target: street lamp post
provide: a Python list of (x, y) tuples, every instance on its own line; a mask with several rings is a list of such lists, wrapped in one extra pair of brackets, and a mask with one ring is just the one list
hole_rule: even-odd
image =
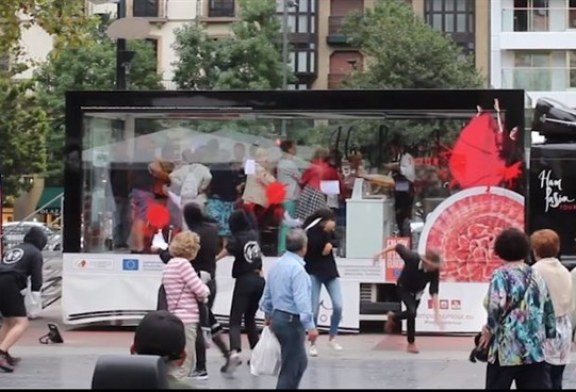
[[(283, 35), (282, 44), (282, 57), (284, 65), (283, 70), (282, 89), (285, 90), (288, 88), (288, 70), (289, 54), (288, 47), (289, 43), (288, 34), (288, 7), (293, 8), (298, 6), (297, 2), (293, 0), (283, 0), (282, 31)], [(286, 137), (287, 133), (286, 126), (286, 119), (282, 119), (281, 130), (281, 137)]]
[[(118, 38), (116, 41), (116, 90), (124, 90), (127, 88), (126, 77), (126, 64), (125, 60), (126, 46), (126, 39), (122, 38)], [(126, 18), (126, 0), (119, 0), (117, 4), (117, 19)]]

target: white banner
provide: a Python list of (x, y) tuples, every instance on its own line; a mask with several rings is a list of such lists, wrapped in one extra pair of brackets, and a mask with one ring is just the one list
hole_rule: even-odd
[[(78, 324), (110, 320), (132, 320), (141, 318), (146, 312), (156, 308), (157, 291), (160, 284), (163, 265), (158, 256), (154, 255), (86, 254), (64, 254), (63, 261), (62, 303), (64, 324)], [(361, 276), (370, 276), (377, 281), (383, 281), (384, 268), (381, 264), (373, 265), (372, 260), (338, 260), (341, 276), (342, 296), (344, 300), (341, 331), (357, 332), (359, 328), (359, 306), (360, 300), (359, 283), (367, 281)], [(226, 258), (218, 262), (216, 279), (217, 293), (213, 311), (221, 319), (227, 320), (230, 310), (234, 284), (231, 274), (233, 258)], [(328, 327), (330, 322), (331, 303), (324, 287), (321, 294), (321, 304), (319, 319), (319, 327)], [(270, 266), (278, 258), (264, 258), (263, 269), (265, 276)], [(256, 317), (263, 319), (263, 315), (259, 312)]]
[(441, 318), (444, 323), (444, 329), (441, 330), (434, 322), (434, 314), (430, 297), (427, 288), (421, 300), (416, 319), (416, 332), (476, 333), (480, 331), (482, 327), (486, 322), (486, 312), (483, 306), (483, 302), (488, 289), (488, 283), (468, 283), (440, 282), (439, 299), (439, 305)]

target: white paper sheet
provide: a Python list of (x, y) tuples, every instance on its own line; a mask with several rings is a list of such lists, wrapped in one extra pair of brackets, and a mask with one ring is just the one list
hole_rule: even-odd
[(154, 248), (164, 250), (168, 249), (168, 245), (164, 239), (161, 229), (154, 235), (151, 247)]
[(247, 159), (245, 163), (244, 170), (245, 174), (248, 175), (254, 175), (256, 172), (256, 164), (255, 160), (249, 159)]
[(339, 195), (340, 193), (340, 185), (339, 181), (321, 181), (320, 186), (320, 188), (321, 192), (327, 195)]

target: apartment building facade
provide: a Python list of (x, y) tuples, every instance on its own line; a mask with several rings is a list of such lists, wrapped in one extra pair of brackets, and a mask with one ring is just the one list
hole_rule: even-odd
[(533, 107), (539, 97), (547, 97), (555, 99), (572, 107), (576, 107), (576, 0), (492, 0), (491, 9), (491, 63), (490, 72), (493, 88), (520, 88), (526, 90), (527, 100), (527, 107)]
[[(377, 0), (276, 0), (278, 16), (282, 19), (283, 7), (287, 7), (290, 50), (289, 62), (297, 77), (297, 81), (288, 87), (292, 89), (323, 89), (338, 88), (350, 72), (364, 64), (362, 53), (348, 45), (342, 31), (343, 20), (349, 13), (375, 6)], [(230, 33), (230, 26), (237, 18), (240, 4), (239, 0), (125, 0), (127, 17), (146, 17), (152, 27), (147, 39), (155, 49), (158, 60), (158, 71), (162, 76), (166, 88), (177, 88), (172, 81), (174, 71), (174, 63), (177, 59), (173, 47), (176, 30), (197, 18), (205, 25), (208, 33), (213, 37), (224, 36)], [(489, 58), (490, 4), (492, 0), (405, 0), (413, 7), (414, 11), (435, 28), (448, 34), (469, 54), (473, 56), (478, 69), (488, 77), (490, 68)], [(51, 47), (51, 38), (37, 26), (23, 32), (23, 45), (30, 58), (41, 60), (47, 56)], [(116, 14), (115, 0), (98, 3), (86, 0), (86, 12), (93, 14)], [(30, 77), (34, 69), (30, 69), (19, 77)]]
[[(378, 0), (277, 0), (277, 9), (280, 18), (283, 12), (283, 7), (287, 6), (288, 17), (289, 39), (291, 49), (290, 64), (297, 77), (297, 82), (289, 87), (295, 89), (325, 89), (338, 88), (350, 72), (363, 65), (363, 55), (356, 49), (349, 47), (342, 32), (342, 26), (345, 18), (349, 13), (374, 6)], [(489, 16), (490, 8), (488, 0), (405, 0), (413, 7), (414, 11), (435, 28), (446, 33), (469, 54), (473, 56), (477, 67), (485, 76), (489, 77)], [(226, 34), (228, 27), (238, 13), (238, 0), (209, 0), (202, 8), (201, 20), (206, 23), (209, 33), (216, 36)]]

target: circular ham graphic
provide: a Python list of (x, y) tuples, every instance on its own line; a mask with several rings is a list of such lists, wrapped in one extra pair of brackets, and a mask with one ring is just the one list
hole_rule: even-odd
[(503, 262), (493, 252), (493, 241), (504, 228), (515, 227), (524, 231), (524, 197), (505, 188), (484, 186), (466, 189), (455, 194), (446, 199), (428, 216), (419, 241), (418, 250), (422, 255), (427, 248), (439, 251), (444, 262), (440, 278), (445, 281), (460, 282), (484, 282), (489, 281), (493, 270)]

